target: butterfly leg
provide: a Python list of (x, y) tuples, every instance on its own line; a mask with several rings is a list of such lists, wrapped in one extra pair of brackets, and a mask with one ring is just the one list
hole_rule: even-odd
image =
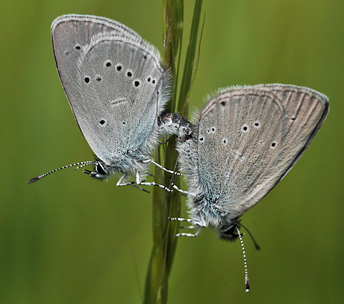
[(173, 188), (178, 191), (184, 195), (187, 195), (196, 196), (196, 194), (185, 191), (179, 188), (174, 184), (172, 184)]
[(202, 228), (200, 225), (197, 230), (194, 234), (192, 233), (180, 233), (173, 235), (176, 237), (184, 236), (187, 237), (197, 237), (199, 234)]
[(178, 172), (173, 171), (165, 168), (159, 164), (155, 162), (152, 160), (148, 159), (148, 160), (141, 161), (144, 163), (149, 163), (149, 162), (154, 164), (156, 166), (164, 171), (175, 175), (182, 176), (182, 174)]
[(126, 178), (128, 174), (127, 175), (126, 173), (122, 175), (116, 185), (117, 186), (131, 186), (143, 191), (147, 193), (151, 193), (150, 192), (142, 188), (137, 185), (136, 185), (134, 181), (130, 182), (128, 182), (122, 183), (122, 181)]
[(193, 220), (184, 218), (180, 218), (176, 217), (177, 218), (169, 218), (170, 221), (186, 222), (191, 223), (189, 224), (200, 226), (196, 224), (195, 223)]
[(136, 177), (136, 183), (137, 185), (152, 186), (156, 186), (161, 188), (169, 192), (173, 192), (173, 189), (169, 189), (169, 188), (163, 185), (158, 184), (153, 181), (154, 182), (145, 182), (141, 181), (139, 172), (137, 170)]
[(169, 218), (169, 220), (174, 221), (183, 222), (187, 222), (193, 225), (190, 226), (182, 227), (179, 228), (188, 229), (196, 229), (197, 226), (197, 231), (194, 233), (180, 233), (173, 235), (176, 237), (184, 236), (189, 237), (196, 237), (198, 236), (200, 232), (203, 227), (197, 224), (193, 221), (191, 219), (179, 218)]
[(122, 175), (118, 181), (116, 185), (117, 186), (123, 186), (132, 185), (136, 183), (134, 181), (130, 182), (126, 182), (122, 183), (128, 175), (127, 173), (126, 173)]

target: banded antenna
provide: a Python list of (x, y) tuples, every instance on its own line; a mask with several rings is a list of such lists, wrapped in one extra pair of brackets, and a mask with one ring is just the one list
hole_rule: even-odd
[(28, 181), (28, 185), (29, 184), (33, 183), (41, 179), (46, 176), (61, 170), (64, 169), (76, 166), (78, 167), (74, 169), (79, 169), (88, 165), (95, 164), (96, 164), (96, 161), (83, 161), (85, 162), (80, 162), (68, 165), (58, 168), (46, 173), (33, 178)]
[(250, 288), (250, 284), (249, 282), (247, 266), (246, 255), (244, 245), (242, 238), (242, 236), (238, 227), (236, 225), (236, 228), (241, 244), (243, 256), (244, 261), (245, 277), (245, 282), (246, 292), (249, 292)]

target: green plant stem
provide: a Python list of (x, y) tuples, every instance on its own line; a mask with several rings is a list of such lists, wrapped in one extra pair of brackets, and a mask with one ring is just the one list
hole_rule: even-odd
[(187, 112), (188, 106), (188, 98), (190, 93), (190, 89), (192, 84), (192, 79), (194, 68), (194, 64), (198, 38), (198, 32), (200, 20), (202, 4), (202, 0), (196, 0), (195, 3), (194, 11), (190, 33), (189, 42), (185, 61), (183, 77), (182, 79), (178, 106), (177, 108), (178, 112), (184, 111), (181, 114), (185, 117), (187, 117), (188, 111)]
[[(181, 206), (181, 196), (179, 192), (175, 191), (171, 193), (159, 188), (155, 187), (153, 191), (152, 219), (153, 233), (153, 246), (147, 272), (145, 285), (144, 302), (146, 304), (156, 303), (163, 304), (167, 303), (168, 287), (168, 280), (172, 267), (177, 245), (177, 238), (173, 236), (177, 233), (179, 226), (178, 222), (169, 221), (168, 217), (179, 217)], [(183, 13), (184, 5), (183, 0), (163, 0), (163, 15), (164, 49), (162, 59), (162, 63), (165, 68), (170, 70), (173, 76), (173, 88), (172, 97), (167, 107), (167, 111), (175, 112), (183, 108), (184, 102), (190, 91), (197, 40), (198, 28), (200, 17), (202, 2), (201, 0), (196, 0), (186, 62), (183, 71), (183, 79), (182, 86), (180, 90), (179, 100), (177, 100), (177, 91), (178, 77), (180, 69), (179, 67), (183, 30)], [(159, 147), (156, 157), (156, 161), (160, 163), (163, 159), (164, 167), (172, 170), (176, 170), (177, 157), (175, 137), (171, 137), (166, 147)], [(162, 171), (156, 167), (155, 174), (155, 181), (161, 184), (170, 185), (172, 180), (179, 187), (179, 177)]]

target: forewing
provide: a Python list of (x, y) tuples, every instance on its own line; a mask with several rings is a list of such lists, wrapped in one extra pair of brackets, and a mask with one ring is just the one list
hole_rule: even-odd
[(118, 35), (129, 37), (133, 40), (141, 40), (140, 36), (132, 30), (116, 21), (101, 17), (84, 15), (64, 15), (55, 19), (51, 26), (51, 30), (54, 55), (59, 76), (72, 110), (78, 122), (78, 118), (75, 114), (74, 108), (75, 104), (81, 102), (81, 93), (77, 84), (77, 68), (78, 60), (82, 52), (84, 46), (88, 45), (91, 41), (92, 37), (100, 33), (107, 33), (112, 32)]
[(321, 94), (309, 89), (292, 86), (276, 85), (237, 87), (225, 89), (211, 100), (202, 112), (199, 119), (199, 166), (200, 184), (206, 187), (206, 191), (223, 203), (222, 209), (234, 218), (240, 215), (254, 205), (271, 190), (282, 177), (287, 173), (309, 144), (326, 116), (328, 106), (326, 98)]
[(267, 90), (274, 94), (281, 104), (283, 108), (284, 116), (283, 115), (284, 124), (282, 140), (278, 153), (271, 164), (267, 169), (265, 173), (266, 177), (258, 183), (252, 193), (242, 200), (238, 208), (244, 212), (253, 206), (271, 190), (291, 169), (304, 152), (318, 131), (325, 119), (327, 115), (329, 107), (328, 98), (323, 94), (311, 89), (292, 85), (273, 84), (263, 85), (254, 86), (253, 89), (263, 90)]
[(127, 37), (109, 34), (96, 36), (84, 50), (78, 65), (78, 90), (81, 95), (81, 100), (73, 103), (73, 108), (80, 127), (85, 137), (95, 154), (101, 159), (109, 164), (116, 158), (125, 155), (129, 158), (134, 155), (150, 153), (150, 149), (156, 139), (157, 118), (166, 100), (166, 93), (169, 80), (168, 74), (160, 65), (160, 56), (153, 46), (142, 40), (133, 40)]
[(291, 85), (275, 84), (268, 84), (270, 85), (265, 85), (254, 86), (260, 89), (267, 89), (275, 94), (280, 101), (283, 107), (285, 115), (285, 125), (283, 141), (283, 145), (280, 150), (278, 156), (272, 166), (277, 166), (274, 170), (281, 170), (281, 179), (288, 172), (304, 152), (318, 131), (327, 116), (329, 108), (328, 98), (324, 94), (308, 88)]

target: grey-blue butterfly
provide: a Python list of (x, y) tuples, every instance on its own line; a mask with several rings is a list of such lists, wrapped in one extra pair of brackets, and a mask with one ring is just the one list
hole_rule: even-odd
[[(240, 216), (260, 201), (291, 169), (312, 141), (326, 117), (329, 109), (328, 97), (311, 89), (292, 85), (274, 84), (251, 86), (238, 86), (222, 89), (213, 95), (209, 97), (202, 111), (194, 116), (191, 135), (179, 139), (177, 146), (179, 153), (179, 163), (188, 183), (188, 191), (183, 191), (174, 186), (174, 188), (188, 195), (189, 219), (175, 218), (170, 219), (189, 222), (195, 228), (199, 227), (195, 233), (180, 233), (175, 236), (197, 236), (203, 227), (214, 228), (221, 239), (232, 241), (239, 237), (241, 242), (244, 260), (246, 293), (250, 290), (244, 246), (238, 226), (243, 226), (239, 221)], [(166, 114), (161, 118), (166, 122), (162, 126), (172, 132), (178, 125), (179, 116), (172, 114)]]
[(134, 183), (125, 181), (132, 174), (136, 174), (136, 184), (155, 184), (142, 182), (152, 161), (151, 154), (158, 144), (159, 130), (159, 116), (169, 98), (171, 78), (169, 71), (161, 65), (160, 55), (157, 49), (143, 39), (135, 32), (121, 23), (101, 17), (82, 15), (63, 15), (54, 20), (51, 26), (53, 48), (57, 69), (61, 82), (78, 125), (81, 131), (97, 158), (95, 161), (82, 162), (59, 168), (30, 180), (31, 183), (49, 174), (71, 166), (77, 166), (82, 167), (90, 164), (94, 164), (94, 172), (86, 171), (91, 177), (102, 179), (116, 172), (123, 173), (116, 185), (120, 186)]
[[(183, 233), (178, 235), (197, 236), (202, 227), (212, 227), (216, 229), (220, 239), (233, 240), (238, 237), (237, 227), (240, 216), (256, 204), (288, 173), (310, 144), (326, 117), (329, 109), (328, 97), (312, 89), (292, 85), (274, 84), (267, 85), (238, 86), (222, 89), (208, 99), (203, 109), (193, 120), (193, 135), (178, 141), (177, 145), (180, 167), (188, 183), (188, 206), (190, 210), (190, 219), (174, 219), (187, 221), (199, 228), (195, 234)], [(171, 117), (166, 116), (166, 126), (174, 124)]]

